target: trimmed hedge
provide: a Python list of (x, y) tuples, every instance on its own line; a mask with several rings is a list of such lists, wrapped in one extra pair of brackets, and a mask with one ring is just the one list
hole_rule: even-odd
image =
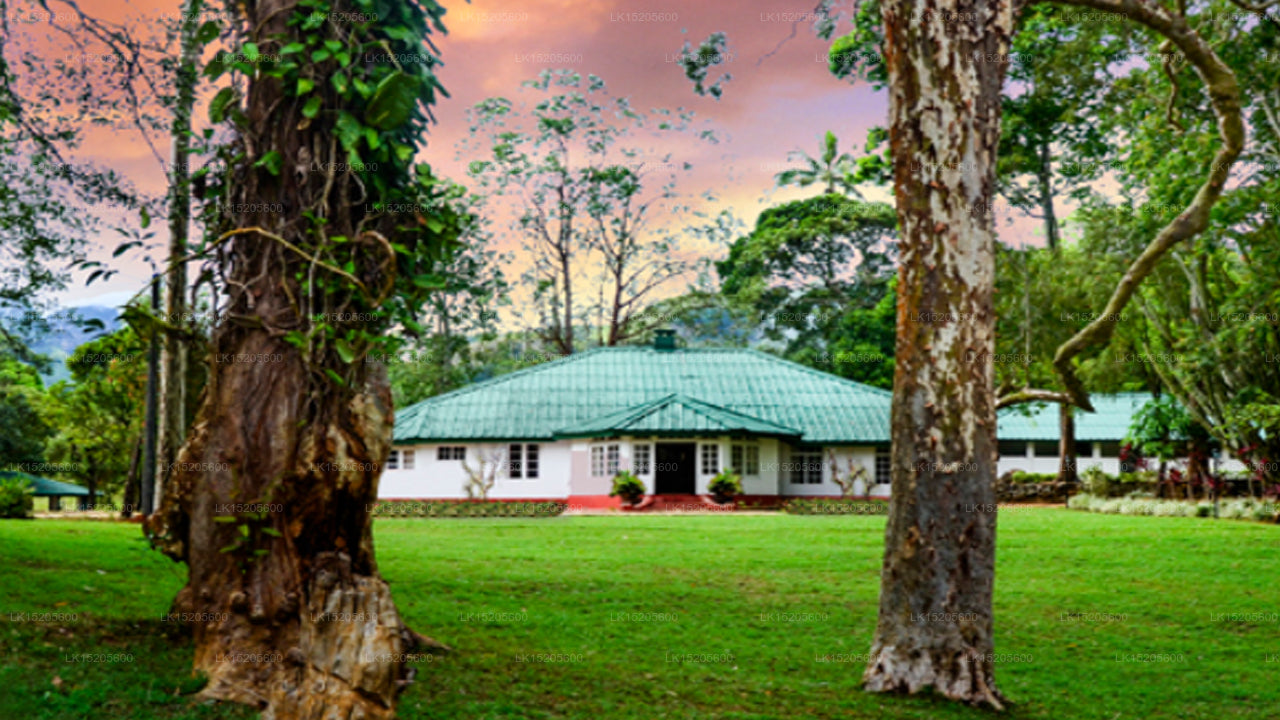
[(850, 499), (794, 499), (786, 501), (782, 506), (783, 511), (791, 514), (802, 515), (886, 515), (888, 510), (888, 503), (884, 501)]
[[(1071, 509), (1110, 514), (1138, 515), (1176, 517), (1212, 517), (1213, 503), (1209, 501), (1188, 502), (1184, 501), (1134, 497), (1120, 498), (1110, 498), (1082, 494), (1071, 497), (1067, 505)], [(1280, 518), (1280, 503), (1260, 500), (1246, 499), (1223, 499), (1219, 501), (1219, 518), (1275, 522)]]
[(568, 508), (568, 502), (522, 502), (470, 501), (461, 500), (457, 501), (379, 501), (372, 512), (377, 517), (471, 518), (515, 517), (522, 518), (551, 517), (560, 515)]

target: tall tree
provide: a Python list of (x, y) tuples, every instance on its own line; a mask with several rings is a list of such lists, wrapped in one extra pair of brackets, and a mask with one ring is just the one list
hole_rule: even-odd
[(976, 203), (988, 203), (995, 190), (995, 156), (1000, 133), (1000, 92), (1005, 64), (971, 62), (975, 56), (1006, 55), (1013, 28), (1012, 6), (973, 2), (942, 2), (927, 7), (908, 0), (881, 0), (889, 83), (891, 152), (900, 231), (897, 337), (892, 418), (892, 493), (887, 526), (878, 623), (864, 680), (868, 690), (916, 692), (931, 687), (949, 698), (1003, 707), (994, 676), (991, 602), (994, 580), (995, 514), (956, 512), (964, 503), (993, 504), (996, 451), (992, 364), (979, 360), (993, 352), (994, 233), (989, 216), (971, 212)]
[(404, 656), (422, 640), (405, 626), (376, 563), (369, 511), (391, 440), (392, 405), (383, 365), (362, 362), (367, 354), (395, 351), (385, 329), (400, 324), (418, 331), (415, 315), (437, 283), (428, 270), (453, 247), (460, 221), (445, 198), (450, 190), (423, 165), (412, 165), (438, 91), (432, 32), (442, 32), (444, 8), (434, 3), (247, 1), (228, 35), (235, 51), (217, 54), (205, 71), (215, 79), (230, 71), (232, 80), (211, 102), (211, 119), (228, 121), (236, 140), (225, 152), (227, 175), (213, 178), (203, 199), (222, 201), (221, 233), (200, 252), (213, 253), (227, 299), (212, 337), (210, 382), (159, 509), (146, 523), (154, 545), (188, 566), (188, 581), (175, 600), (176, 609), (216, 619), (194, 625), (195, 667), (210, 678), (202, 696), (254, 705), (273, 718), (392, 718), (396, 697), (412, 675)]
[[(567, 70), (547, 71), (523, 85), (541, 98), (527, 110), (506, 97), (487, 98), (471, 110), (472, 138), (463, 148), (481, 152), (488, 159), (472, 161), (468, 169), (488, 198), (513, 197), (516, 203), (512, 226), (524, 240), (533, 263), (523, 279), (532, 288), (547, 342), (559, 354), (573, 354), (585, 340), (577, 332), (592, 314), (591, 289), (598, 298), (595, 309), (605, 331), (602, 344), (618, 344), (641, 331), (630, 322), (657, 289), (690, 269), (677, 251), (678, 233), (666, 226), (652, 226), (650, 220), (662, 208), (679, 217), (690, 209), (678, 200), (675, 182), (693, 168), (688, 162), (673, 162), (672, 153), (658, 153), (638, 142), (643, 132), (653, 139), (693, 131), (693, 113), (659, 108), (645, 113), (632, 107), (627, 98), (609, 98), (604, 80)], [(714, 141), (714, 134), (704, 129), (696, 137)], [(592, 269), (598, 281), (592, 288)]]

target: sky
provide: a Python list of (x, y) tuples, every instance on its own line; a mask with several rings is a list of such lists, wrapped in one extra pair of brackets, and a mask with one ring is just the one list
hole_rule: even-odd
[[(812, 194), (814, 189), (775, 189), (773, 175), (798, 163), (788, 161), (788, 154), (799, 149), (817, 156), (822, 136), (830, 129), (840, 138), (842, 151), (860, 151), (870, 127), (886, 123), (887, 97), (864, 83), (836, 79), (826, 70), (826, 44), (812, 32), (813, 0), (739, 0), (735, 2), (695, 2), (668, 0), (523, 0), (519, 3), (479, 0), (452, 6), (445, 19), (450, 34), (437, 40), (445, 64), (438, 74), (451, 96), (433, 108), (438, 120), (419, 159), (429, 162), (444, 176), (465, 182), (466, 158), (458, 158), (457, 144), (468, 137), (467, 110), (488, 96), (521, 99), (520, 84), (546, 68), (566, 68), (603, 77), (612, 96), (627, 96), (637, 108), (687, 108), (722, 138), (716, 146), (701, 142), (691, 135), (662, 146), (678, 162), (690, 162), (694, 168), (679, 190), (692, 198), (713, 191), (717, 200), (698, 207), (711, 215), (726, 207), (749, 226), (760, 211), (778, 202)], [(165, 179), (161, 165), (138, 133), (125, 127), (95, 130), (80, 156), (120, 170), (143, 191), (162, 193)], [(137, 258), (112, 260), (117, 234), (107, 231), (93, 255), (121, 271), (111, 281), (87, 287), (79, 279), (58, 299), (66, 304), (118, 304), (137, 291), (149, 276), (149, 268)], [(730, 45), (722, 67), (732, 75), (720, 100), (696, 96), (676, 59), (685, 40), (695, 46), (714, 30), (727, 33)], [(136, 20), (178, 11), (179, 2), (96, 0), (93, 10), (116, 19)], [(510, 233), (500, 233), (495, 243), (498, 250), (516, 249), (519, 244)], [(693, 244), (690, 253), (716, 255), (724, 249)], [(890, 200), (888, 190), (870, 189), (867, 199)], [(156, 242), (165, 242), (163, 223), (158, 222)], [(681, 292), (683, 284), (666, 287), (667, 294)], [(167, 145), (157, 136), (162, 154)]]

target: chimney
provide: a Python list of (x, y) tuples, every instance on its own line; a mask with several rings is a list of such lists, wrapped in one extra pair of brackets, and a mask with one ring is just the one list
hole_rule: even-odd
[(667, 352), (676, 350), (676, 344), (675, 331), (672, 329), (659, 329), (655, 331), (655, 336), (653, 348), (657, 351), (662, 351)]

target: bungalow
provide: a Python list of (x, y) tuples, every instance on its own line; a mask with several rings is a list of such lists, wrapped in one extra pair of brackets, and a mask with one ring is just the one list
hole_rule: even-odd
[[(620, 501), (609, 497), (614, 474), (625, 469), (635, 473), (651, 495), (707, 495), (710, 479), (727, 468), (741, 476), (745, 499), (771, 503), (787, 497), (840, 496), (834, 472), (845, 478), (856, 465), (866, 472), (854, 491), (884, 498), (889, 494), (890, 393), (750, 349), (679, 349), (671, 331), (660, 331), (653, 345), (594, 349), (485, 381), (414, 404), (397, 412), (393, 446), (378, 494), (383, 499), (458, 499), (468, 497), (467, 485), (475, 479), (492, 482), (489, 499), (568, 500), (580, 506), (614, 506)], [(1000, 467), (1036, 471), (1056, 465), (1056, 441), (1051, 464), (1044, 455), (1057, 431), (1057, 411), (1041, 410), (1031, 414), (1002, 411), (999, 428), (1002, 454)], [(1090, 420), (1080, 420), (1094, 457), (1114, 462), (1131, 413), (1126, 412), (1094, 434)]]

